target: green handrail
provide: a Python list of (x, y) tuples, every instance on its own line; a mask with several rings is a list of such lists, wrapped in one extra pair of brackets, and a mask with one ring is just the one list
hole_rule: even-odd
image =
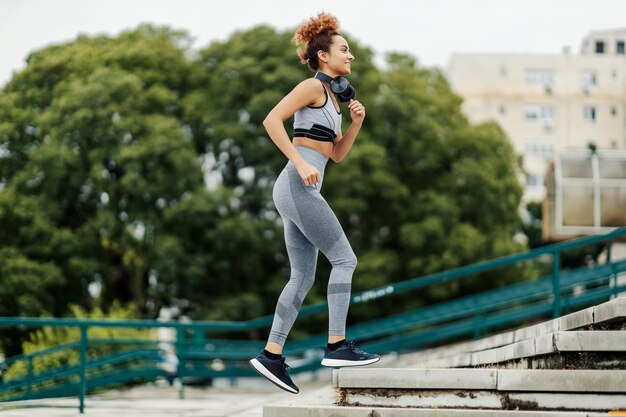
[[(608, 233), (576, 239), (546, 246), (517, 254), (509, 255), (473, 264), (404, 281), (357, 293), (351, 297), (351, 303), (360, 303), (427, 286), (460, 278), (477, 273), (495, 269), (548, 254), (554, 257), (553, 275), (560, 275), (560, 266), (558, 262), (558, 255), (564, 251), (606, 241), (614, 240), (620, 237), (626, 237), (626, 227), (616, 229)], [(81, 327), (85, 325), (101, 327), (147, 328), (170, 327), (180, 329), (188, 328), (191, 323), (169, 322), (163, 322), (155, 320), (80, 319), (61, 318), (0, 317), (0, 326), (13, 326), (36, 327), (44, 326), (59, 327)], [(193, 321), (193, 327), (204, 330), (223, 331), (245, 331), (257, 329), (271, 323), (274, 315), (269, 315), (246, 321)], [(299, 317), (324, 310), (328, 307), (327, 301), (302, 307), (299, 313)], [(557, 288), (555, 285), (554, 297), (558, 299)], [(555, 314), (561, 309), (555, 306)]]
[[(553, 256), (553, 276), (560, 274), (559, 254), (564, 251), (616, 239), (622, 237), (626, 237), (626, 226), (604, 234), (590, 236), (550, 245), (516, 254), (503, 256), (498, 258), (419, 277), (354, 294), (349, 301), (353, 304), (365, 302), (376, 299), (443, 282), (450, 281), (481, 272), (487, 271), (549, 254)], [(164, 322), (153, 320), (125, 320), (85, 319), (17, 317), (0, 317), (0, 326), (15, 326), (36, 327), (43, 326), (66, 327), (81, 327), (85, 325), (103, 327), (125, 327), (140, 328), (171, 327), (179, 329), (184, 329), (191, 326), (205, 330), (236, 331), (244, 331), (257, 329), (271, 323), (274, 315), (269, 315), (246, 321), (196, 321), (192, 323)], [(302, 307), (298, 315), (300, 317), (324, 310), (329, 306), (326, 301)], [(559, 279), (555, 279), (555, 301), (558, 297), (556, 283)], [(554, 307), (555, 315), (560, 308)]]

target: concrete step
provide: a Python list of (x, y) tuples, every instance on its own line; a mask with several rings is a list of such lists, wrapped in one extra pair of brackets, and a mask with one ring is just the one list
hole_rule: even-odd
[(372, 394), (347, 392), (344, 403), (351, 406), (370, 407), (425, 408), (437, 408), (511, 410), (519, 409), (527, 411), (538, 410), (551, 410), (586, 411), (601, 412), (619, 410), (626, 410), (626, 395), (564, 394), (524, 393), (506, 393), (483, 391), (474, 391), (454, 390), (441, 392), (420, 390), (412, 392), (401, 393), (396, 391), (387, 394), (379, 393), (375, 398)]
[(379, 368), (367, 369), (344, 368), (333, 371), (333, 385), (338, 388), (380, 388), (433, 389), (478, 389), (510, 391), (577, 392), (612, 393), (621, 393), (626, 394), (626, 370), (522, 370), (500, 369), (424, 369), (402, 368)]
[(560, 331), (499, 347), (476, 352), (464, 353), (458, 353), (448, 357), (416, 359), (412, 365), (418, 367), (467, 367), (499, 363), (517, 359), (562, 352), (626, 352), (626, 331)]
[[(626, 415), (626, 332), (623, 325), (626, 321), (626, 296), (552, 320), (478, 340), (408, 354), (365, 368), (344, 368), (333, 371), (333, 385), (337, 391), (334, 405), (323, 403), (298, 404), (294, 401), (265, 405), (263, 417), (400, 417), (409, 416), (466, 417), (510, 416), (545, 417), (596, 417), (610, 415)], [(567, 355), (583, 355), (579, 367), (590, 368), (589, 361), (596, 359), (615, 369), (494, 369), (484, 368), (438, 369), (431, 366), (480, 366), (497, 363), (499, 367), (504, 367), (521, 358), (532, 358), (532, 367), (543, 360), (550, 367), (573, 363)], [(426, 368), (414, 368), (415, 363), (427, 364)]]
[(389, 368), (367, 369), (343, 368), (333, 372), (333, 384), (339, 391), (339, 404), (378, 407), (448, 408), (523, 409), (574, 410), (605, 411), (626, 409), (626, 370), (514, 370), (492, 369), (393, 369)]
[(434, 417), (554, 417), (607, 417), (607, 413), (562, 411), (547, 411), (543, 410), (535, 411), (501, 410), (478, 410), (435, 408), (424, 408), (420, 409), (412, 408), (382, 407), (321, 406), (313, 406), (289, 404), (272, 404), (264, 407), (263, 416), (268, 417)]
[[(445, 366), (453, 367), (462, 366), (473, 366), (491, 362), (486, 362), (477, 354), (481, 352), (502, 348), (501, 355), (505, 352), (516, 351), (519, 358), (521, 354), (526, 354), (537, 338), (544, 338), (539, 343), (542, 347), (549, 346), (549, 342), (553, 335), (560, 332), (567, 332), (577, 329), (586, 329), (617, 322), (626, 322), (626, 297), (620, 297), (604, 303), (591, 307), (551, 320), (518, 329), (497, 334), (478, 340), (458, 343), (402, 355), (397, 362), (398, 366)], [(448, 359), (442, 362), (435, 362), (443, 357)], [(488, 354), (488, 361), (492, 360), (492, 354)], [(474, 357), (472, 357), (472, 353), (477, 353)], [(516, 344), (516, 347), (508, 347)], [(481, 361), (476, 363), (472, 360)], [(524, 344), (525, 341), (532, 341)]]

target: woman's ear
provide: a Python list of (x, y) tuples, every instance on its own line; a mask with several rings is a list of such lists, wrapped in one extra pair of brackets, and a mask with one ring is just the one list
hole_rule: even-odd
[(322, 61), (325, 63), (329, 62), (328, 61), (328, 55), (325, 51), (319, 50), (317, 54), (318, 56), (318, 60)]

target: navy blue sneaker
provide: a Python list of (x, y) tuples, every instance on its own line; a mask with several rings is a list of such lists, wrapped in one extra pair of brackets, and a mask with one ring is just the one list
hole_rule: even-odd
[(261, 375), (280, 388), (291, 393), (295, 394), (299, 393), (299, 389), (292, 381), (288, 373), (289, 366), (285, 362), (285, 358), (283, 357), (274, 360), (267, 358), (262, 352), (255, 358), (250, 360), (249, 362), (254, 369)]
[(346, 342), (341, 346), (332, 352), (327, 346), (325, 349), (325, 355), (321, 362), (322, 365), (328, 367), (341, 367), (366, 365), (374, 363), (380, 360), (380, 355), (374, 354), (369, 354), (356, 347), (354, 341)]

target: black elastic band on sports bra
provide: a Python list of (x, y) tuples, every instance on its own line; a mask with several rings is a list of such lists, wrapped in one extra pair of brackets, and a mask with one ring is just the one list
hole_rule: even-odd
[(318, 124), (314, 124), (310, 129), (298, 128), (294, 128), (294, 137), (306, 137), (314, 140), (330, 142), (334, 142), (336, 135), (333, 130)]

